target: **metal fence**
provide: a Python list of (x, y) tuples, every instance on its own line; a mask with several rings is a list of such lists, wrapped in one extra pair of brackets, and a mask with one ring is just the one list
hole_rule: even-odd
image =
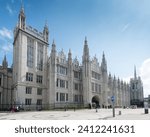
[(88, 108), (89, 106), (88, 104), (86, 105), (82, 103), (74, 103), (70, 102), (72, 103), (66, 102), (68, 103), (61, 103), (45, 104), (40, 105), (34, 104), (29, 105), (21, 104), (0, 104), (0, 111), (12, 111), (10, 110), (15, 109), (21, 111), (30, 111), (39, 110), (37, 111), (44, 110), (65, 110), (65, 111), (69, 109), (79, 109)]

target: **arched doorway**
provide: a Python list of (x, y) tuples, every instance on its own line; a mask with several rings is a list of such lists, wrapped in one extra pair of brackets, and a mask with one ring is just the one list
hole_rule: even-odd
[(96, 107), (99, 108), (100, 106), (100, 100), (98, 95), (94, 96), (92, 98), (92, 107)]

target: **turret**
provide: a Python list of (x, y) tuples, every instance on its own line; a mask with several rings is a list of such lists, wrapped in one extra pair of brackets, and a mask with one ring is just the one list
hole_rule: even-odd
[(19, 28), (25, 30), (25, 17), (26, 19), (23, 6), (21, 6), (21, 9), (19, 14), (18, 21)]
[(87, 40), (86, 36), (85, 38), (84, 45), (83, 56), (82, 60), (84, 64), (84, 62), (89, 62), (89, 50)]
[(6, 56), (5, 54), (3, 61), (3, 63), (2, 64), (4, 69), (7, 69), (8, 65), (7, 58), (6, 60)]
[(137, 79), (136, 70), (136, 66), (134, 66), (134, 79)]
[(113, 92), (114, 95), (116, 91), (116, 78), (114, 74), (113, 83), (113, 90), (114, 94)]
[(49, 40), (49, 31), (47, 23), (46, 22), (44, 28), (43, 33), (44, 39), (48, 44)]
[(112, 77), (110, 72), (109, 71), (108, 80), (109, 85), (112, 81)]
[(51, 54), (56, 54), (56, 48), (55, 41), (53, 40), (51, 52)]
[(116, 81), (116, 76), (114, 74), (114, 78), (113, 79), (115, 83)]
[(70, 66), (72, 63), (72, 54), (70, 48), (69, 50), (68, 57), (68, 62)]
[(50, 57), (50, 61), (49, 59), (50, 63), (48, 71), (49, 69), (49, 77), (48, 75), (49, 79), (49, 88), (48, 86), (49, 90), (49, 96), (48, 94), (49, 102), (50, 103), (55, 102), (56, 96), (55, 98), (56, 94), (55, 95), (56, 87), (56, 82), (57, 78), (56, 80), (57, 76), (56, 78), (57, 74), (56, 76), (57, 69), (56, 66), (57, 68), (56, 61), (56, 47), (55, 42), (53, 39), (51, 50)]
[(56, 46), (54, 40), (53, 41), (51, 51), (51, 56), (50, 54), (51, 58), (51, 63), (54, 64), (55, 64), (56, 56)]
[(89, 76), (90, 70), (89, 72), (90, 68), (90, 61), (89, 57), (90, 59), (89, 54), (89, 50), (87, 42), (87, 38), (85, 37), (84, 45), (83, 54), (82, 60), (84, 72), (84, 76), (87, 77)]
[(119, 76), (117, 82), (118, 88), (120, 88), (120, 81)]
[(107, 72), (107, 60), (106, 62), (104, 51), (103, 53), (101, 66), (102, 72)]
[(103, 53), (101, 66), (102, 76), (103, 84), (102, 89), (104, 100), (103, 98), (103, 103), (106, 108), (108, 105), (108, 99), (107, 101), (108, 95), (108, 84), (107, 86), (108, 82), (107, 68), (107, 65), (104, 52)]
[(91, 85), (90, 77), (91, 73), (91, 68), (90, 64), (91, 65), (90, 63), (89, 50), (86, 37), (85, 38), (84, 45), (83, 54), (82, 61), (83, 69), (82, 73), (83, 79), (83, 94), (84, 92), (83, 99), (86, 107), (88, 103), (91, 103), (91, 96), (92, 96), (90, 91), (91, 87), (88, 85)]

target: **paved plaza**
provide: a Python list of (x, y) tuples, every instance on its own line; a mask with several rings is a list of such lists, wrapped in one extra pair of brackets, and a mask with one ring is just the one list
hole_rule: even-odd
[[(98, 108), (97, 113), (95, 109), (84, 109), (80, 110), (70, 110), (66, 111), (62, 110), (48, 111), (39, 111), (15, 112), (0, 112), (0, 120), (150, 120), (150, 112), (149, 114), (145, 114), (144, 109), (115, 109), (115, 117), (112, 117), (112, 109), (99, 109)], [(119, 115), (119, 111), (121, 111), (121, 115)]]

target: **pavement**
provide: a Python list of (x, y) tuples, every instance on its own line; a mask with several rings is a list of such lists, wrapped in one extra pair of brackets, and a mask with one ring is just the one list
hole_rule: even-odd
[[(97, 109), (97, 112), (96, 109), (89, 109), (73, 110), (66, 110), (68, 111), (60, 110), (40, 111), (32, 111), (14, 112), (0, 112), (0, 120), (150, 120), (150, 110), (148, 114), (145, 114), (145, 112), (144, 108), (140, 108), (142, 109), (115, 109), (115, 117), (113, 117), (112, 109)], [(121, 113), (121, 115), (118, 114)]]

